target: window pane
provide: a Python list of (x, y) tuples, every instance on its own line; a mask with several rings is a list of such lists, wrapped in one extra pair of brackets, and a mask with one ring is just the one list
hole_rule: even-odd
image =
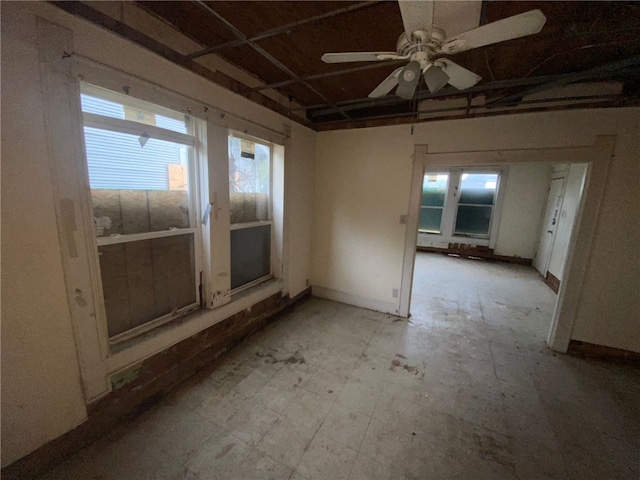
[(171, 228), (189, 228), (189, 202), (188, 163), (189, 147), (151, 138), (142, 148), (136, 136), (86, 127), (85, 132), (86, 151), (97, 236), (108, 236), (112, 234), (128, 234), (167, 230)]
[(121, 333), (182, 308), (196, 303), (194, 240), (193, 234), (186, 234), (147, 240), (100, 246), (98, 249), (108, 327), (110, 337)]
[(462, 173), (461, 188), (459, 203), (470, 204), (493, 205), (497, 186), (498, 174), (476, 174)]
[[(173, 112), (167, 109), (137, 100), (127, 99), (125, 96), (122, 103), (115, 99), (111, 100), (107, 100), (87, 94), (81, 94), (81, 103), (83, 112), (142, 123), (177, 132), (187, 134), (187, 117), (179, 112)], [(131, 100), (136, 106), (129, 105), (125, 100)], [(110, 96), (118, 97), (118, 94), (110, 94)]]
[(229, 137), (229, 179), (231, 223), (242, 223), (268, 220), (268, 211), (270, 187), (270, 150), (268, 146), (234, 137)]
[(421, 206), (442, 206), (444, 205), (447, 188), (448, 178), (448, 174), (428, 174), (424, 176), (423, 184), (422, 201)]
[(237, 229), (231, 230), (231, 288), (233, 289), (270, 274), (270, 269), (271, 247), (270, 241), (271, 237), (271, 225), (262, 225), (257, 227)]
[(87, 159), (91, 188), (101, 189), (186, 190), (188, 186), (187, 163), (188, 165), (188, 146), (151, 138), (142, 147), (138, 136), (89, 127), (84, 127)]
[(492, 207), (478, 206), (468, 206), (460, 205), (458, 208), (455, 230), (455, 234), (477, 236), (488, 236), (491, 217)]
[(441, 225), (442, 216), (443, 208), (427, 208), (423, 207), (420, 212), (419, 231), (429, 233), (441, 233), (440, 229)]

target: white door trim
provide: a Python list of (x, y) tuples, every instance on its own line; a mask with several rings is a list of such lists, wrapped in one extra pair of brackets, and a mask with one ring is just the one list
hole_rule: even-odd
[(416, 145), (408, 213), (400, 297), (399, 314), (405, 317), (409, 315), (419, 216), (420, 190), (425, 169), (441, 166), (468, 166), (495, 165), (530, 162), (575, 163), (589, 163), (584, 190), (574, 224), (560, 288), (547, 341), (549, 347), (555, 351), (566, 352), (568, 347), (582, 293), (584, 277), (589, 261), (612, 157), (614, 153), (616, 140), (616, 136), (597, 136), (592, 146), (505, 150), (428, 153), (428, 145)]

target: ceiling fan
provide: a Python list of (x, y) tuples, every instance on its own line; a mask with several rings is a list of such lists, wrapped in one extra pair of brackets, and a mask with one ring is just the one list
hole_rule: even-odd
[(481, 77), (442, 55), (449, 55), (508, 40), (539, 33), (546, 21), (546, 16), (539, 10), (533, 10), (497, 21), (448, 38), (444, 30), (433, 23), (433, 1), (398, 0), (405, 30), (400, 36), (396, 45), (397, 52), (361, 52), (327, 53), (322, 56), (322, 60), (326, 63), (397, 60), (408, 60), (408, 64), (395, 70), (369, 94), (370, 99), (385, 96), (397, 85), (396, 95), (409, 100), (413, 98), (422, 74), (430, 93), (436, 93), (448, 83), (457, 89), (464, 90), (471, 87), (480, 81)]

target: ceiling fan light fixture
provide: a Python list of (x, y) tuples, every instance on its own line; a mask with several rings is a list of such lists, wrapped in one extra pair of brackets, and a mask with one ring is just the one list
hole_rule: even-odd
[(429, 90), (432, 94), (442, 89), (449, 81), (450, 77), (438, 66), (433, 65), (424, 72), (425, 81)]
[(404, 67), (400, 73), (398, 80), (398, 87), (395, 94), (400, 97), (408, 100), (412, 99), (420, 79), (420, 74), (421, 70), (419, 62), (413, 61), (408, 63), (406, 67)]

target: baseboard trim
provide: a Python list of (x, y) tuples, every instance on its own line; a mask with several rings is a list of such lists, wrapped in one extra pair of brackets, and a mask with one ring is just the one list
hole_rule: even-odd
[(40, 447), (36, 450), (2, 469), (1, 474), (3, 480), (24, 480), (38, 477), (56, 466), (81, 449), (101, 438), (120, 426), (129, 423), (132, 419), (150, 409), (178, 387), (188, 381), (200, 380), (211, 374), (222, 361), (221, 357), (251, 335), (270, 323), (277, 320), (279, 314), (286, 309), (293, 308), (311, 295), (311, 289), (307, 288), (292, 299), (279, 292), (174, 345), (146, 359), (140, 364), (138, 378), (87, 406), (88, 419), (82, 424)]
[(545, 283), (557, 294), (559, 290), (561, 282), (561, 280), (559, 279), (551, 273), (547, 272), (546, 276), (544, 278)]
[(363, 308), (393, 315), (398, 315), (399, 305), (394, 303), (381, 301), (376, 299), (369, 298), (334, 290), (318, 286), (312, 286), (312, 295), (318, 297)]
[(617, 348), (594, 344), (577, 340), (570, 340), (567, 353), (584, 358), (591, 358), (616, 363), (622, 363), (640, 366), (640, 352), (636, 352)]
[(529, 266), (533, 264), (531, 259), (514, 256), (496, 255), (493, 250), (486, 247), (478, 247), (466, 246), (462, 244), (450, 244), (449, 248), (440, 248), (424, 246), (417, 246), (417, 250), (426, 252), (439, 253), (446, 255), (457, 255), (464, 258), (478, 258), (490, 261), (495, 261), (518, 264)]

